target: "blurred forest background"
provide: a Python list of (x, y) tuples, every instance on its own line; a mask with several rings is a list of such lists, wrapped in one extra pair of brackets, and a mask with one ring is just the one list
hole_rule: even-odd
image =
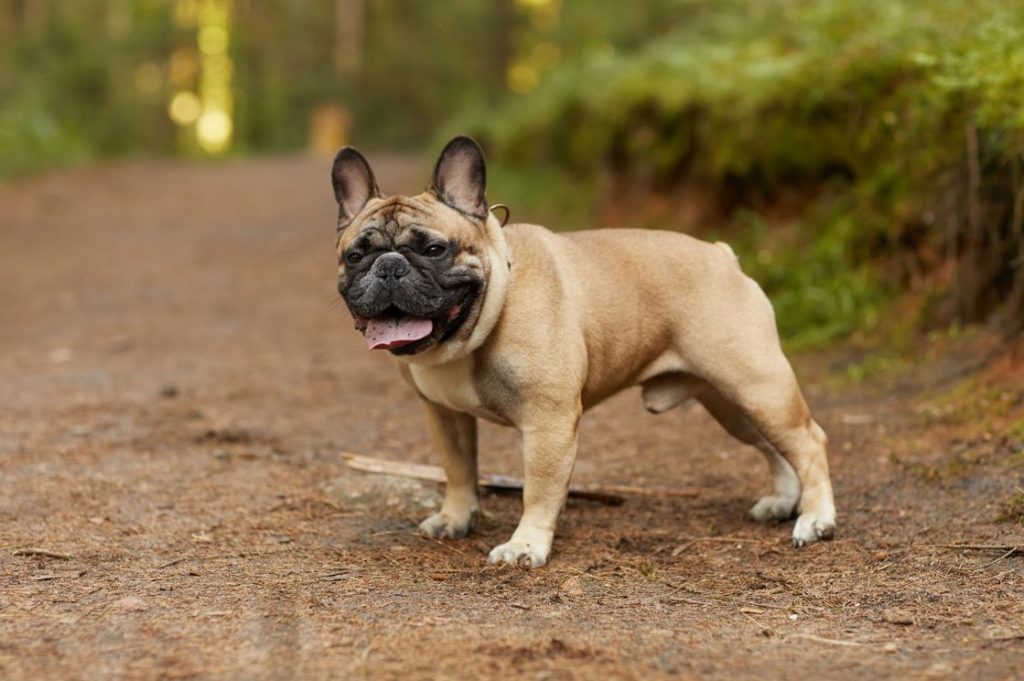
[(559, 229), (618, 224), (683, 230), (735, 243), (747, 271), (764, 284), (775, 303), (783, 333), (791, 345), (813, 345), (848, 336), (900, 338), (908, 347), (921, 331), (943, 333), (977, 321), (1017, 330), (1024, 308), (1024, 0), (649, 0), (627, 4), (611, 0), (372, 0), (0, 0), (0, 180), (111, 157), (183, 156), (196, 158), (306, 151), (326, 155), (348, 141), (375, 152), (431, 153), (453, 132), (468, 132), (484, 143), (491, 163), (490, 199), (512, 205), (514, 218), (539, 220)]

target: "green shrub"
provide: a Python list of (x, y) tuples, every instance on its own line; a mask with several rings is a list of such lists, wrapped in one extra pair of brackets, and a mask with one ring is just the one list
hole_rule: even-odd
[[(557, 69), (535, 92), (483, 114), (470, 113), (458, 123), (484, 140), (499, 161), (526, 170), (538, 167), (573, 178), (607, 177), (669, 193), (683, 181), (708, 187), (727, 216), (727, 237), (738, 241), (746, 267), (763, 281), (776, 303), (783, 333), (810, 343), (874, 327), (890, 295), (924, 279), (957, 294), (939, 315), (971, 322), (1005, 307), (1008, 297), (1024, 313), (1024, 278), (1014, 261), (1022, 255), (1020, 213), (1011, 207), (1021, 187), (1020, 168), (1024, 146), (1024, 4), (999, 0), (965, 3), (954, 0), (765, 0), (683, 3), (701, 9), (666, 36), (636, 51), (619, 54), (601, 53)], [(811, 200), (780, 237), (779, 225), (757, 213), (795, 191)], [(941, 274), (950, 260), (957, 265), (951, 277)], [(599, 192), (590, 196), (597, 211), (603, 207)]]

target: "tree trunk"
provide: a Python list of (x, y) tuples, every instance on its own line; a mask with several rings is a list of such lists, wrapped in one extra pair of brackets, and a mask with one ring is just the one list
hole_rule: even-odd
[(361, 65), (362, 57), (362, 37), (364, 30), (364, 0), (335, 0), (335, 9), (336, 34), (335, 45), (335, 63), (338, 70), (347, 75), (352, 75), (356, 73)]

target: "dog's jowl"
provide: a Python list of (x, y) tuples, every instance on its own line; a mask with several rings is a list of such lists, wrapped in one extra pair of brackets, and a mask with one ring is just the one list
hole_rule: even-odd
[(331, 173), (338, 206), (338, 289), (370, 349), (385, 349), (396, 357), (401, 375), (419, 394), (426, 409), (431, 441), (442, 457), (448, 481), (442, 510), (423, 521), (419, 529), (429, 536), (459, 538), (471, 531), (477, 511), (477, 417), (515, 427), (522, 433), (525, 477), (524, 512), (510, 540), (490, 551), (490, 562), (538, 566), (546, 564), (576, 455), (578, 423), (583, 411), (626, 387), (641, 385), (645, 407), (658, 414), (695, 398), (735, 437), (765, 453), (775, 489), (749, 510), (757, 521), (797, 517), (792, 540), (797, 547), (833, 536), (835, 515), (824, 432), (811, 416), (791, 366), (782, 353), (770, 303), (756, 283), (743, 274), (730, 248), (677, 233), (647, 230), (608, 229), (559, 234), (531, 224), (502, 225), (487, 209), (485, 164), (481, 148), (470, 138), (456, 137), (441, 151), (429, 189), (415, 197), (382, 195), (366, 158), (350, 147), (338, 153)]

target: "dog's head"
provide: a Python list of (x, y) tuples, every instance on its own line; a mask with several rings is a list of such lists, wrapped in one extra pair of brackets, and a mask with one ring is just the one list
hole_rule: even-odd
[(497, 261), (505, 268), (505, 245), (498, 222), (488, 211), (485, 195), (486, 175), (483, 153), (475, 141), (467, 137), (456, 137), (447, 144), (437, 162), (430, 187), (418, 196), (382, 196), (367, 160), (352, 147), (343, 148), (336, 157), (332, 169), (333, 189), (339, 206), (337, 251), (339, 271), (338, 289), (371, 349), (387, 349), (393, 354), (406, 357), (436, 355), (442, 347), (447, 360), (472, 344), (481, 318), (495, 317), (495, 309), (484, 315), (484, 308), (500, 308), (500, 299), (507, 270), (495, 277)]

